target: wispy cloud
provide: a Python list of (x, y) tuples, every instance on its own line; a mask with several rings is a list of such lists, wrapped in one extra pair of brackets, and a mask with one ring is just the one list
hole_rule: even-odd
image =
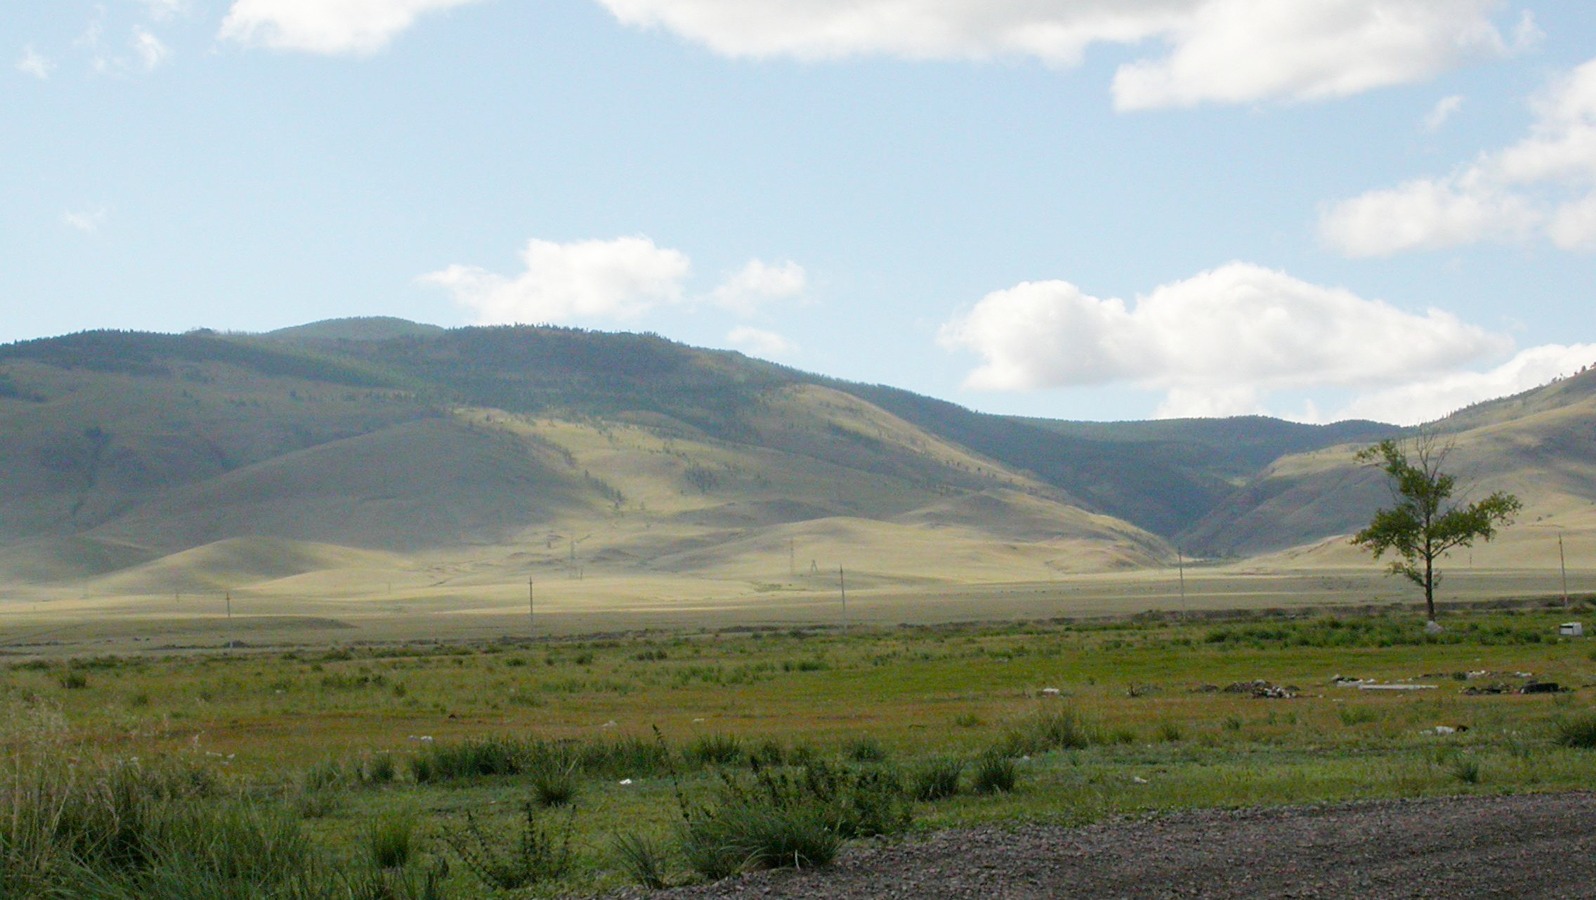
[(1510, 38), (1492, 21), (1499, 0), (1318, 0), (1311, 4), (1261, 0), (1083, 0), (1049, 3), (1019, 0), (599, 0), (621, 23), (664, 28), (728, 56), (815, 59), (878, 55), (917, 59), (1033, 58), (1056, 67), (1077, 67), (1092, 44), (1161, 45), (1167, 52), (1129, 62), (1118, 69), (1112, 86), (1116, 107), (1129, 110), (1271, 100), (1297, 101), (1346, 96), (1380, 87), (1417, 82), (1475, 60), (1505, 56), (1538, 34), (1527, 17)]
[(187, 12), (191, 4), (191, 0), (138, 0), (144, 6), (147, 16), (156, 21), (165, 21)]
[(67, 211), (62, 214), (61, 219), (63, 224), (85, 234), (95, 234), (104, 226), (109, 219), (109, 211), (104, 206), (90, 210), (76, 211)]
[(327, 55), (370, 55), (384, 48), (397, 36), (412, 27), (421, 16), (463, 6), (480, 0), (235, 0), (221, 25), (219, 36), (224, 39), (281, 50), (302, 51)]
[(1276, 392), (1332, 387), (1377, 390), (1426, 380), (1510, 353), (1513, 342), (1434, 308), (1419, 315), (1339, 289), (1307, 283), (1280, 272), (1238, 261), (1158, 288), (1132, 302), (1091, 296), (1065, 281), (1030, 282), (987, 295), (968, 312), (943, 326), (939, 341), (948, 349), (973, 351), (984, 360), (965, 381), (971, 389), (1013, 391), (1121, 383), (1164, 392), (1159, 416), (1231, 415), (1267, 412), (1269, 395)]
[(42, 80), (49, 78), (55, 66), (49, 59), (36, 51), (31, 44), (24, 47), (22, 54), (16, 63), (14, 68), (23, 73)]
[(152, 71), (169, 57), (169, 50), (165, 44), (151, 32), (141, 27), (136, 27), (133, 32), (131, 43), (133, 48), (139, 59), (141, 67), (146, 71)]
[(1433, 133), (1438, 131), (1455, 115), (1461, 110), (1465, 99), (1460, 95), (1451, 95), (1440, 100), (1424, 118), (1423, 123), (1425, 131)]
[(1529, 134), (1511, 146), (1483, 155), (1445, 175), (1416, 178), (1392, 188), (1377, 189), (1328, 206), (1321, 212), (1319, 231), (1326, 243), (1352, 257), (1381, 256), (1488, 241), (1519, 241), (1539, 236), (1566, 250), (1596, 250), (1596, 77), (1595, 58), (1553, 81), (1532, 104), (1537, 115)]

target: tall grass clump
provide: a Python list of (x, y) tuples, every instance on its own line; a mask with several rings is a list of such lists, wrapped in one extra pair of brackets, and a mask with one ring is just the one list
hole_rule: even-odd
[(365, 835), (365, 848), (370, 861), (376, 869), (402, 869), (409, 865), (415, 854), (416, 819), (411, 813), (399, 813), (382, 817), (369, 826)]
[(1556, 742), (1562, 746), (1581, 749), (1596, 749), (1596, 714), (1588, 714), (1582, 716), (1558, 719), (1554, 722)]
[(1037, 712), (1009, 727), (994, 749), (999, 754), (1014, 757), (1033, 755), (1061, 749), (1085, 749), (1098, 741), (1093, 732), (1075, 711), (1065, 708)]
[(743, 755), (743, 747), (741, 739), (734, 735), (724, 734), (707, 734), (696, 737), (688, 749), (687, 754), (690, 759), (705, 765), (731, 765), (739, 762)]
[(578, 792), (578, 782), (574, 765), (548, 765), (533, 772), (530, 778), (531, 788), (535, 799), (539, 805), (546, 808), (568, 806), (573, 803)]
[(716, 797), (707, 805), (693, 809), (681, 796), (683, 823), (680, 848), (690, 867), (704, 878), (717, 880), (750, 868), (809, 867), (828, 864), (846, 839), (901, 832), (910, 824), (910, 811), (902, 782), (895, 769), (878, 766), (858, 766), (813, 759), (800, 766), (770, 767), (754, 764), (750, 772), (723, 774)]
[(931, 760), (922, 764), (913, 771), (910, 781), (910, 792), (915, 800), (926, 802), (936, 801), (955, 796), (959, 792), (961, 778), (966, 765), (964, 761), (956, 758), (944, 757)]
[(0, 835), (0, 897), (74, 897), (125, 900), (150, 897), (203, 900), (318, 897), (328, 875), (299, 820), (280, 807), (263, 806), (218, 791), (207, 776), (177, 764), (145, 764), (135, 760), (86, 760), (73, 764), (37, 758), (8, 767)]
[(613, 854), (621, 870), (640, 886), (650, 890), (659, 890), (671, 886), (668, 872), (669, 855), (663, 843), (649, 836), (636, 832), (621, 832), (614, 835), (611, 842)]
[(988, 752), (980, 757), (976, 762), (972, 772), (972, 789), (975, 793), (982, 794), (1008, 793), (1015, 789), (1018, 779), (1018, 769), (1015, 759), (1011, 756), (997, 752)]
[(452, 780), (520, 774), (525, 769), (529, 751), (526, 742), (507, 737), (485, 737), (456, 742), (428, 744), (412, 761), (412, 773), (416, 782), (422, 784)]

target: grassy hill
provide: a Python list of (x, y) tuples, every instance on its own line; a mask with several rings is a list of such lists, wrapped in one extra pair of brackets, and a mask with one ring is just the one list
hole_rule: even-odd
[[(842, 383), (732, 353), (691, 348), (651, 335), (524, 327), (452, 329), (381, 318), (327, 321), (261, 335), (91, 332), (0, 347), (0, 585), (86, 585), (96, 591), (171, 592), (253, 580), (330, 589), (317, 567), (357, 573), (387, 567), (413, 592), (508, 578), (706, 576), (766, 585), (848, 565), (856, 578), (883, 584), (1019, 580), (1168, 564), (1174, 539), (1194, 552), (1240, 556), (1311, 543), (1354, 527), (1385, 497), (1377, 477), (1350, 464), (1351, 449), (1393, 433), (1375, 422), (1307, 426), (1256, 417), (1135, 423), (1071, 423), (987, 415), (890, 387)], [(1527, 498), (1534, 516), (1581, 516), (1596, 496), (1590, 424), (1596, 401), (1592, 378), (1586, 376), (1462, 412), (1442, 424), (1459, 434), (1458, 462)]]
[[(1512, 491), (1526, 503), (1520, 524), (1589, 533), (1596, 508), (1596, 370), (1507, 398), (1476, 405), (1427, 426), (1453, 446), (1444, 469), (1459, 476), (1464, 493), (1480, 496), (1495, 490)], [(1373, 510), (1391, 501), (1381, 472), (1355, 464), (1353, 452), (1370, 441), (1366, 440), (1283, 457), (1223, 501), (1213, 512), (1175, 538), (1198, 552), (1231, 556), (1250, 556), (1357, 531), (1367, 523)], [(1503, 540), (1529, 539), (1522, 528), (1505, 531)]]

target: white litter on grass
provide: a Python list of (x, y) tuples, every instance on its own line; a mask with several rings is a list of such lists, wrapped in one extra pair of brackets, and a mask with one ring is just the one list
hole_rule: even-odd
[(1146, 779), (1139, 776), (1133, 776), (1132, 781), (1137, 784), (1149, 784), (1150, 782)]
[(619, 780), (619, 784), (624, 786), (633, 784), (633, 780), (629, 778)]

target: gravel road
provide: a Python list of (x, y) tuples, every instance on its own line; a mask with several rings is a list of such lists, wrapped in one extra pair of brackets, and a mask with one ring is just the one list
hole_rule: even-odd
[(1117, 820), (1080, 828), (1037, 826), (946, 831), (905, 843), (850, 848), (830, 867), (802, 872), (761, 872), (713, 884), (651, 893), (628, 892), (620, 896), (668, 900), (679, 898), (759, 897), (828, 900), (835, 898), (900, 898), (1005, 900), (1027, 898), (1379, 898), (1596, 898), (1596, 792), (1371, 802), (1325, 806), (1193, 812), (1139, 820)]

